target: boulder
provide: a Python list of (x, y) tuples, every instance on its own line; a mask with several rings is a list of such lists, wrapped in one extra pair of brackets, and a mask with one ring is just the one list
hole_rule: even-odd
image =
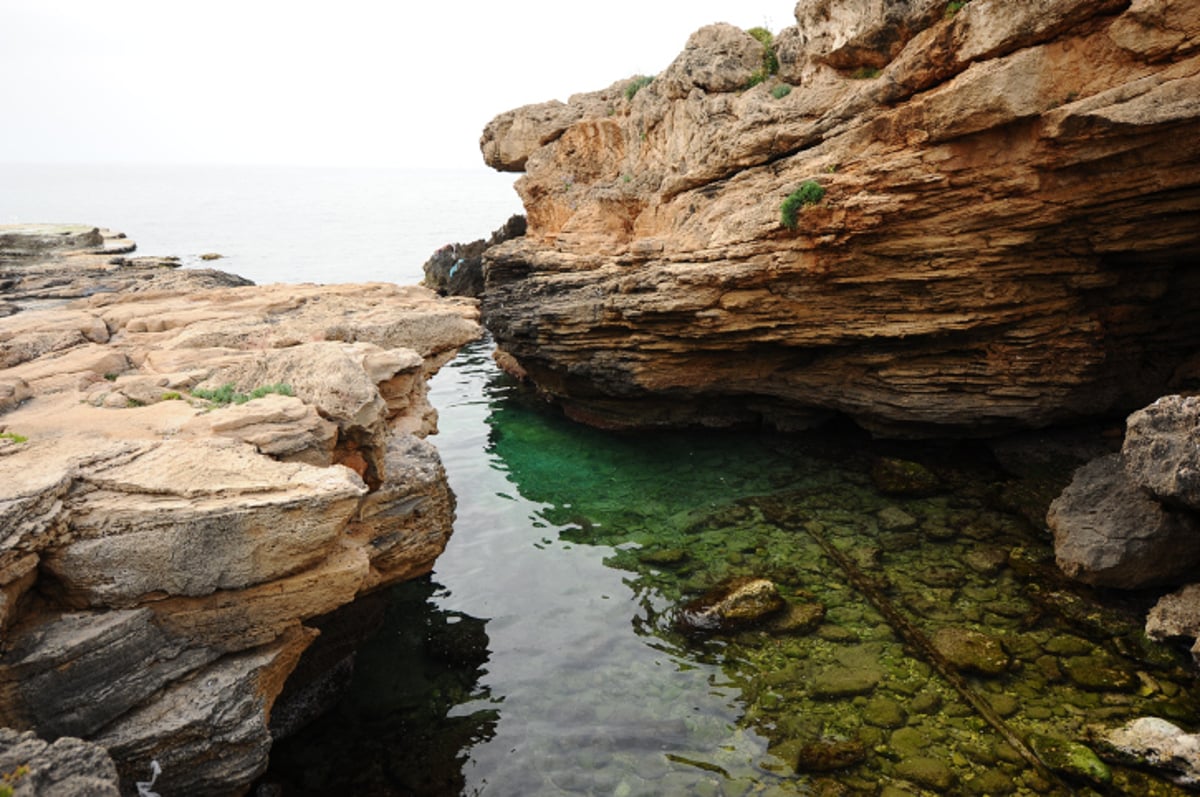
[[(579, 421), (609, 428), (758, 425), (794, 428), (840, 413), (878, 434), (893, 436), (986, 435), (1132, 411), (1186, 378), (1200, 340), (1200, 271), (1190, 267), (1200, 246), (1200, 139), (1189, 134), (1199, 120), (1200, 62), (1192, 7), (1186, 3), (1050, 0), (1016, 4), (975, 0), (953, 14), (934, 0), (817, 0), (797, 4), (797, 24), (776, 37), (779, 74), (747, 90), (744, 84), (762, 64), (762, 46), (729, 25), (700, 30), (672, 65), (629, 99), (626, 80), (563, 103), (529, 106), (503, 114), (485, 128), (481, 145), (486, 163), (526, 173), (516, 184), (528, 217), (527, 235), (487, 250), (483, 315), (501, 350), (497, 360)], [(810, 180), (824, 189), (823, 199), (799, 212), (795, 231), (782, 224), (780, 204)], [(775, 98), (780, 80), (800, 88)]]
[(676, 626), (685, 633), (729, 632), (753, 626), (783, 609), (786, 605), (775, 584), (766, 578), (744, 577), (722, 582), (698, 598), (684, 605), (676, 613)]
[(443, 295), (479, 297), (484, 289), (483, 253), (490, 247), (524, 235), (526, 230), (526, 218), (520, 214), (511, 216), (504, 225), (493, 232), (488, 239), (481, 239), (468, 243), (451, 243), (437, 250), (422, 267), (425, 275), (423, 284)]
[(38, 797), (43, 794), (58, 797), (118, 797), (121, 793), (117, 770), (111, 757), (103, 747), (77, 738), (63, 736), (52, 742), (45, 741), (32, 732), (18, 732), (8, 728), (0, 728), (0, 773), (4, 773), (5, 783), (11, 785), (13, 797)]
[(999, 640), (982, 632), (953, 627), (939, 628), (930, 640), (937, 653), (958, 670), (982, 675), (995, 676), (1004, 673), (1008, 668), (1010, 659)]
[(1149, 637), (1160, 640), (1179, 638), (1196, 640), (1192, 650), (1193, 655), (1200, 663), (1200, 584), (1190, 584), (1173, 593), (1168, 594), (1159, 599), (1148, 615), (1145, 630)]
[(1200, 511), (1200, 397), (1169, 395), (1128, 416), (1122, 453), (1126, 470), (1133, 482), (1149, 492), (1161, 501), (1177, 507)]
[(1192, 574), (1200, 561), (1200, 521), (1188, 514), (1167, 509), (1130, 481), (1121, 455), (1113, 454), (1093, 461), (1077, 470), (1071, 483), (1050, 506), (1047, 521), (1054, 536), (1056, 562), (1068, 577), (1093, 585), (1131, 589), (1175, 582)]
[(1133, 764), (1157, 770), (1181, 786), (1193, 789), (1200, 787), (1200, 735), (1187, 733), (1168, 721), (1155, 717), (1143, 717), (1131, 721), (1125, 725), (1108, 733), (1104, 741), (1123, 759)]

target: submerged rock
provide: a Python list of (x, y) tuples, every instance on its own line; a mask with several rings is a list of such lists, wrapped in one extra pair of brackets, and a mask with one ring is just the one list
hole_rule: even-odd
[(754, 626), (784, 608), (785, 602), (774, 583), (768, 579), (748, 577), (735, 579), (719, 584), (704, 595), (680, 608), (676, 614), (676, 626), (686, 633), (727, 632)]
[(936, 651), (952, 665), (959, 670), (992, 676), (999, 675), (1007, 670), (1010, 660), (999, 640), (981, 632), (960, 628), (946, 627), (938, 630), (933, 636), (931, 641)]
[(1193, 789), (1200, 788), (1200, 734), (1190, 734), (1164, 719), (1153, 717), (1143, 717), (1132, 721), (1108, 734), (1104, 739), (1121, 757), (1130, 763), (1151, 768), (1160, 771), (1179, 785)]
[(857, 740), (844, 740), (840, 741), (822, 740), (806, 744), (799, 750), (796, 766), (797, 772), (827, 772), (849, 768), (866, 759), (866, 749), (863, 743)]
[(872, 481), (880, 492), (886, 495), (919, 497), (937, 492), (942, 487), (941, 480), (927, 468), (919, 463), (891, 457), (880, 457), (872, 463), (871, 474)]
[(1101, 787), (1105, 786), (1112, 782), (1112, 773), (1108, 766), (1088, 747), (1080, 743), (1043, 734), (1030, 734), (1028, 740), (1029, 746), (1050, 770), (1073, 780)]

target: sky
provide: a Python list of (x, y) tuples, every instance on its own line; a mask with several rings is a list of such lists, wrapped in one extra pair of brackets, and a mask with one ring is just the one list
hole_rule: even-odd
[(482, 164), (477, 141), (486, 122), (507, 109), (599, 89), (634, 74), (655, 74), (670, 64), (695, 29), (716, 21), (777, 31), (793, 23), (794, 0), (691, 0), (685, 3), (621, 0), (581, 4), (550, 0), (426, 0), (422, 2), (271, 0), (0, 0), (0, 163), (197, 163), (423, 167), (468, 167)]

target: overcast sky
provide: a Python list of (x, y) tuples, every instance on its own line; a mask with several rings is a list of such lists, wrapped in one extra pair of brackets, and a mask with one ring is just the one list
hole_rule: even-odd
[(625, 0), (581, 4), (552, 0), (426, 0), (422, 2), (267, 0), (0, 0), (0, 162), (246, 163), (396, 166), (473, 166), (481, 163), (477, 142), (484, 123), (506, 109), (602, 88), (630, 74), (654, 74), (668, 65), (695, 29), (715, 21), (779, 30), (793, 23), (794, 0), (693, 0), (677, 3)]

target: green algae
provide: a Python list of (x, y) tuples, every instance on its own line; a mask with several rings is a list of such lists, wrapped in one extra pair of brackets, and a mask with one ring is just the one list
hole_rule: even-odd
[[(527, 551), (538, 580), (593, 556), (618, 577), (629, 610), (606, 612), (618, 622), (601, 627), (597, 601), (621, 602), (611, 584), (588, 600), (589, 585), (567, 576), (560, 609), (596, 638), (596, 645), (549, 667), (544, 657), (506, 665), (542, 674), (528, 690), (518, 685), (497, 694), (503, 752), (489, 756), (487, 739), (471, 742), (471, 765), (492, 783), (520, 784), (520, 794), (619, 793), (810, 794), (823, 788), (899, 794), (946, 787), (965, 794), (1057, 794), (1068, 788), (1030, 764), (934, 669), (846, 574), (838, 561), (850, 562), (914, 629), (931, 638), (944, 628), (993, 640), (980, 667), (963, 666), (964, 684), (1022, 740), (1038, 734), (1065, 741), (1085, 741), (1091, 729), (1151, 713), (1195, 716), (1198, 689), (1184, 657), (1142, 638), (1136, 613), (1108, 596), (1066, 583), (1057, 574), (1041, 518), (1050, 490), (1038, 479), (1063, 479), (1062, 469), (1028, 479), (1002, 469), (979, 447), (879, 444), (846, 428), (787, 437), (755, 434), (605, 434), (558, 419), (496, 377), (487, 401), (487, 466), (507, 480), (495, 496), (459, 489), (459, 517), (484, 517)], [(724, 580), (769, 578), (789, 609), (808, 607), (808, 619), (735, 628), (699, 639), (680, 633), (674, 621), (679, 608)], [(1164, 779), (1113, 767), (1113, 787), (1149, 795), (1185, 794)], [(632, 635), (650, 656), (607, 669), (604, 651)], [(516, 593), (494, 611), (505, 622), (490, 634), (498, 641), (529, 601)], [(909, 483), (881, 482), (879, 462), (891, 459)], [(522, 637), (506, 647), (557, 655)], [(827, 769), (811, 763), (827, 753), (835, 763), (841, 750), (847, 763)], [(442, 407), (442, 441), (453, 432), (455, 415)], [(522, 729), (520, 737), (503, 737), (506, 718)], [(456, 540), (486, 532), (459, 525)], [(460, 581), (450, 589), (465, 594), (472, 584)]]

